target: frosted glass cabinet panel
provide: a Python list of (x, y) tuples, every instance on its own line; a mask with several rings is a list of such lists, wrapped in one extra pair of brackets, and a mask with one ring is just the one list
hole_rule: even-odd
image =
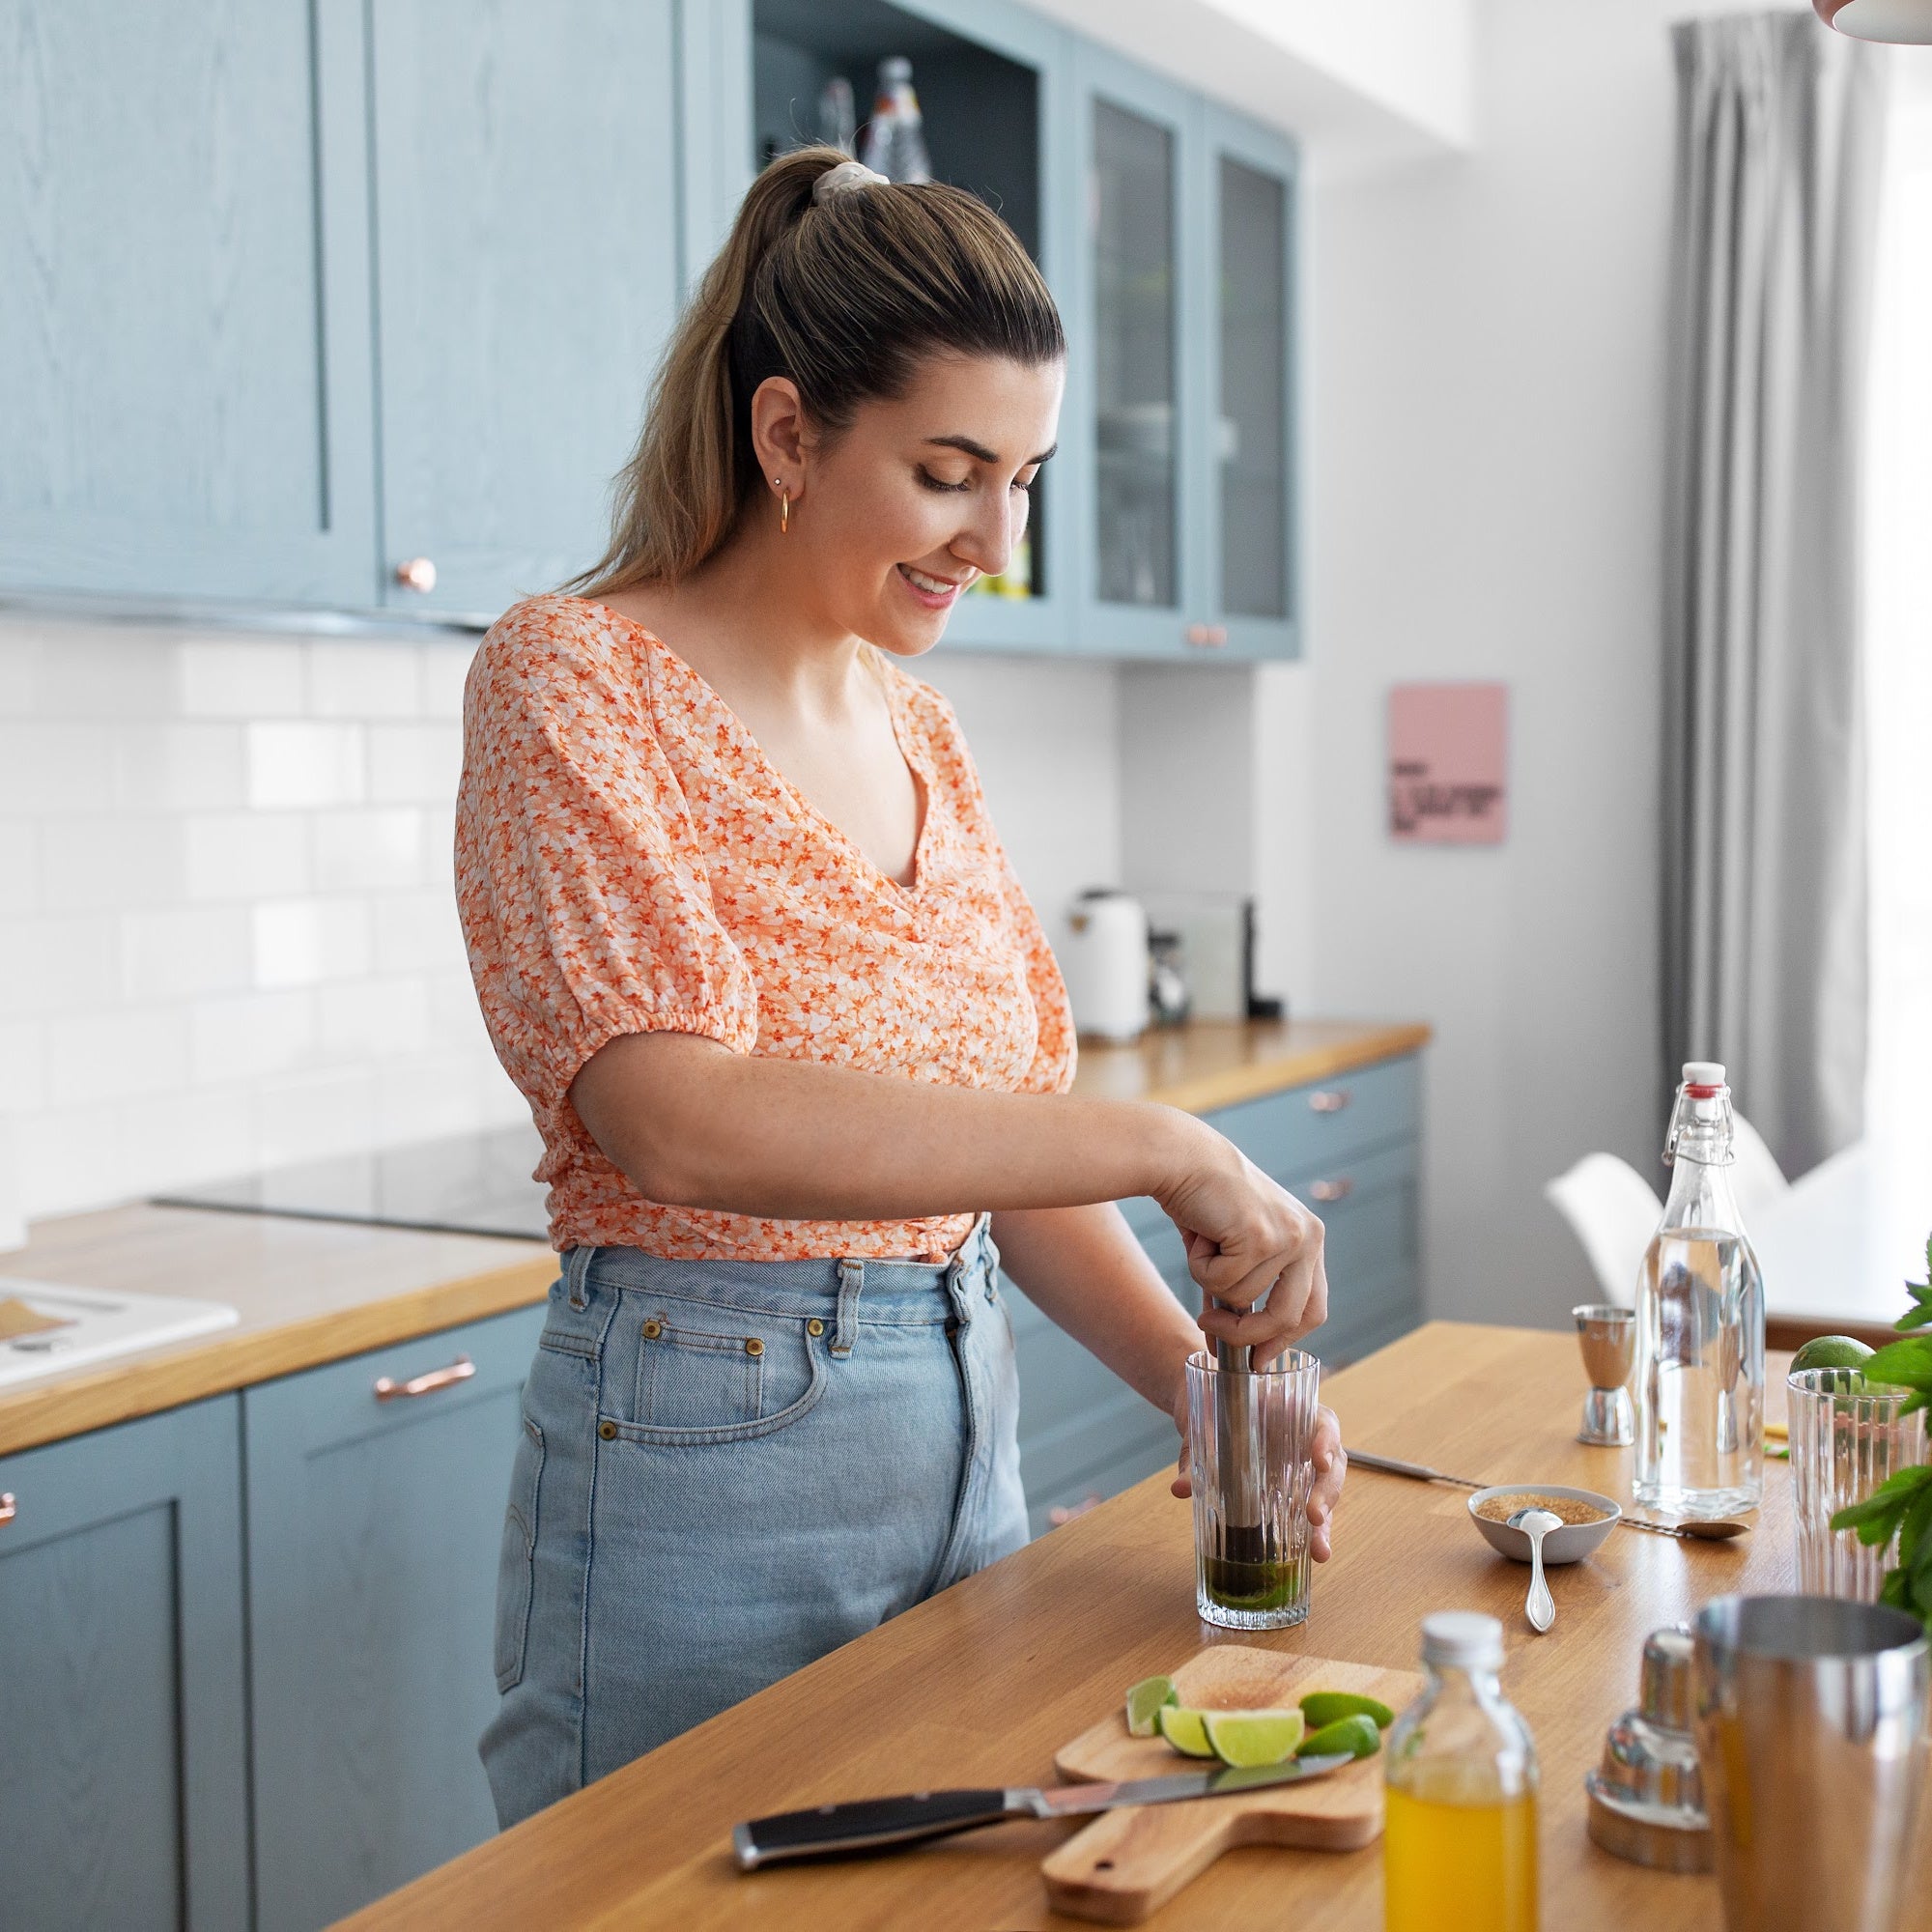
[(1094, 339), (1092, 346), (1095, 405), (1095, 582), (1101, 603), (1176, 610), (1179, 600), (1177, 248), (1178, 143), (1171, 129), (1100, 97), (1093, 101), (1092, 210)]
[(1220, 603), (1226, 614), (1279, 618), (1287, 616), (1287, 554), (1282, 539), (1286, 499), (1286, 184), (1225, 154), (1218, 157), (1220, 379), (1217, 451), (1220, 475)]

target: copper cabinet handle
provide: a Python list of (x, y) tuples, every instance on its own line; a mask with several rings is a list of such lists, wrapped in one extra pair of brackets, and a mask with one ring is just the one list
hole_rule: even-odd
[(0, 1492), (0, 1526), (13, 1521), (17, 1514), (15, 1495), (12, 1492)]
[(1349, 1089), (1320, 1090), (1309, 1095), (1308, 1103), (1311, 1109), (1319, 1114), (1330, 1114), (1342, 1112), (1350, 1103), (1352, 1096)]
[(1192, 623), (1186, 627), (1184, 634), (1186, 643), (1195, 647), (1212, 647), (1226, 645), (1227, 634), (1225, 626)]
[(473, 1378), (476, 1373), (475, 1365), (468, 1355), (460, 1355), (452, 1365), (417, 1376), (400, 1383), (386, 1376), (378, 1378), (373, 1387), (374, 1397), (381, 1402), (422, 1396)]
[(1349, 1197), (1353, 1189), (1354, 1183), (1351, 1178), (1345, 1177), (1335, 1179), (1318, 1179), (1312, 1183), (1309, 1191), (1312, 1199), (1318, 1203), (1328, 1204), (1339, 1202)]
[(1049, 1509), (1049, 1524), (1053, 1527), (1063, 1526), (1097, 1507), (1104, 1500), (1098, 1493), (1091, 1493), (1080, 1503), (1070, 1506), (1055, 1506)]
[(438, 579), (437, 567), (432, 559), (423, 555), (398, 562), (394, 574), (397, 582), (404, 587), (420, 594), (428, 594), (435, 589)]

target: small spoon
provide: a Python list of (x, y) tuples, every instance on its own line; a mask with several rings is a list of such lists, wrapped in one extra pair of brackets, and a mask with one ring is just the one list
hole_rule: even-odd
[(1555, 1610), (1552, 1597), (1546, 1580), (1542, 1550), (1543, 1539), (1548, 1531), (1563, 1527), (1563, 1520), (1553, 1512), (1534, 1507), (1527, 1507), (1510, 1514), (1506, 1522), (1526, 1534), (1531, 1542), (1533, 1574), (1526, 1603), (1526, 1615), (1531, 1625), (1539, 1634), (1547, 1632), (1553, 1625)]

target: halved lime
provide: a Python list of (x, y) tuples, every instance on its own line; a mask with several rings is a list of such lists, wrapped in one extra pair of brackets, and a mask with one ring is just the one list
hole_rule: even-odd
[(1299, 1706), (1310, 1729), (1317, 1731), (1344, 1718), (1358, 1715), (1369, 1717), (1378, 1729), (1386, 1729), (1393, 1723), (1395, 1715), (1389, 1707), (1376, 1699), (1361, 1694), (1338, 1691), (1316, 1691), (1299, 1699)]
[(1160, 1733), (1175, 1749), (1188, 1756), (1202, 1758), (1214, 1756), (1215, 1752), (1208, 1738), (1202, 1712), (1175, 1705), (1159, 1707), (1155, 1719)]
[(1298, 1757), (1308, 1757), (1347, 1751), (1358, 1759), (1374, 1754), (1379, 1749), (1379, 1732), (1373, 1718), (1363, 1713), (1357, 1713), (1338, 1719), (1309, 1734), (1295, 1750)]
[(1301, 1713), (1295, 1710), (1263, 1710), (1204, 1713), (1206, 1736), (1215, 1755), (1230, 1766), (1240, 1768), (1270, 1766), (1286, 1761), (1300, 1742), (1307, 1726)]
[(1178, 1693), (1172, 1679), (1166, 1676), (1154, 1676), (1137, 1683), (1127, 1692), (1125, 1706), (1126, 1719), (1130, 1736), (1151, 1737), (1156, 1734), (1158, 1713), (1164, 1707), (1178, 1705)]

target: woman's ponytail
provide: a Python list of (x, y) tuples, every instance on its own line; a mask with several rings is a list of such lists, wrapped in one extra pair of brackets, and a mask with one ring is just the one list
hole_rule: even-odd
[(900, 393), (918, 358), (936, 350), (999, 355), (1034, 365), (1065, 355), (1060, 320), (1042, 277), (1011, 231), (977, 197), (941, 184), (881, 185), (813, 201), (818, 178), (849, 157), (835, 148), (814, 146), (776, 158), (752, 184), (726, 242), (678, 321), (658, 369), (638, 448), (616, 480), (612, 540), (605, 557), (567, 587), (593, 596), (649, 582), (674, 583), (721, 548), (757, 481), (751, 453), (750, 401), (759, 383), (775, 373), (791, 378), (817, 431), (836, 437), (865, 399)]

